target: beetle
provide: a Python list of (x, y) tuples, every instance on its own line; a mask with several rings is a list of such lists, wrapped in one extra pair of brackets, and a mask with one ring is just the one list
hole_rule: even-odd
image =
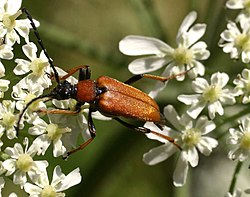
[[(151, 133), (165, 139), (174, 144), (177, 148), (182, 149), (179, 145), (175, 143), (174, 139), (170, 137), (144, 127), (143, 126), (139, 127), (126, 122), (119, 117), (128, 118), (144, 122), (152, 122), (159, 126), (163, 123), (163, 121), (158, 104), (150, 97), (145, 93), (130, 85), (133, 83), (143, 78), (148, 78), (164, 82), (177, 76), (163, 77), (147, 74), (135, 75), (126, 81), (125, 82), (121, 82), (113, 78), (106, 76), (101, 76), (94, 80), (90, 79), (91, 74), (90, 67), (86, 65), (78, 66), (70, 69), (65, 76), (59, 77), (58, 73), (43, 44), (32, 17), (26, 8), (21, 9), (27, 16), (37, 38), (39, 44), (46, 56), (53, 71), (53, 78), (55, 78), (57, 85), (51, 92), (33, 99), (28, 103), (21, 113), (18, 120), (16, 129), (19, 131), (21, 120), (25, 112), (32, 103), (41, 99), (46, 101), (54, 99), (60, 100), (75, 99), (77, 103), (74, 111), (59, 109), (48, 110), (42, 109), (37, 111), (53, 114), (75, 114), (81, 112), (81, 106), (89, 102), (88, 122), (88, 126), (91, 136), (92, 137), (78, 147), (79, 148), (74, 149), (67, 153), (67, 156), (87, 146), (96, 136), (96, 131), (92, 117), (92, 113), (97, 111), (106, 116), (111, 117), (123, 125), (129, 128), (142, 133)], [(79, 79), (77, 84), (73, 85), (69, 83), (66, 79), (78, 71), (79, 73)]]

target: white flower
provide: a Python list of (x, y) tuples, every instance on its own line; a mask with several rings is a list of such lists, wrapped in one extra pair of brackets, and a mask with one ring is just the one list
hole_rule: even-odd
[(40, 154), (44, 155), (51, 143), (53, 143), (53, 153), (54, 157), (57, 157), (62, 155), (66, 153), (66, 149), (64, 145), (63, 146), (62, 138), (65, 134), (71, 132), (71, 129), (67, 127), (66, 128), (62, 128), (58, 126), (59, 125), (53, 123), (47, 124), (43, 119), (37, 118), (33, 121), (34, 126), (28, 129), (29, 134), (39, 136), (33, 141), (33, 145), (38, 146), (39, 148), (37, 154), (40, 155)]
[(29, 59), (31, 61), (29, 61), (22, 59), (16, 59), (15, 61), (17, 64), (13, 71), (16, 75), (23, 75), (30, 72), (31, 70), (31, 73), (27, 76), (26, 77), (28, 81), (37, 86), (37, 84), (38, 84), (44, 88), (48, 88), (51, 84), (51, 80), (49, 78), (46, 73), (50, 73), (50, 66), (48, 62), (48, 60), (43, 51), (41, 52), (39, 57), (37, 57), (37, 48), (35, 44), (33, 43), (29, 43), (27, 44), (22, 46), (22, 49), (24, 53)]
[(228, 192), (223, 196), (226, 197), (241, 197), (242, 191), (239, 189), (237, 189), (237, 190), (232, 193), (234, 194), (232, 194), (229, 192)]
[(24, 185), (24, 189), (31, 197), (48, 196), (61, 197), (66, 195), (62, 192), (73, 186), (80, 183), (81, 181), (81, 176), (79, 172), (79, 168), (76, 169), (71, 172), (66, 176), (61, 171), (61, 170), (60, 166), (56, 166), (53, 173), (53, 177), (51, 183), (49, 181), (48, 177), (47, 172), (43, 173), (36, 182), (35, 180), (34, 183), (36, 184), (27, 183)]
[(192, 83), (192, 89), (198, 94), (190, 95), (182, 95), (178, 96), (178, 100), (186, 104), (187, 105), (191, 105), (191, 106), (186, 113), (195, 119), (201, 112), (206, 106), (208, 106), (208, 110), (209, 116), (211, 119), (215, 118), (215, 114), (216, 112), (220, 115), (224, 115), (224, 110), (222, 106), (222, 104), (232, 105), (236, 102), (234, 97), (234, 93), (232, 90), (225, 88), (226, 85), (229, 79), (228, 75), (225, 73), (222, 73), (218, 72), (211, 75), (211, 82), (210, 86), (209, 83), (203, 78), (196, 78)]
[[(172, 106), (170, 104), (164, 108), (164, 113), (166, 120), (174, 126), (178, 131), (178, 132), (167, 127), (164, 127), (162, 131), (156, 126), (152, 123), (146, 123), (144, 126), (150, 129), (169, 136), (174, 138), (176, 143), (182, 147), (182, 150), (177, 163), (173, 178), (175, 186), (182, 186), (185, 184), (188, 171), (189, 167), (189, 163), (193, 167), (197, 167), (199, 158), (197, 148), (204, 156), (209, 156), (211, 153), (213, 148), (215, 148), (218, 144), (217, 140), (207, 136), (206, 135), (215, 129), (215, 124), (211, 121), (209, 121), (207, 117), (203, 116), (197, 119), (196, 123), (187, 115), (185, 114), (180, 117)], [(147, 164), (152, 165), (156, 164), (165, 160), (175, 153), (178, 149), (174, 145), (167, 141), (163, 139), (152, 134), (147, 134), (148, 137), (165, 143), (165, 144), (158, 147), (152, 149), (148, 152), (144, 154), (143, 159)]]
[(223, 47), (223, 51), (226, 53), (230, 53), (230, 57), (233, 59), (239, 59), (241, 55), (241, 59), (243, 63), (249, 63), (250, 61), (250, 22), (248, 23), (240, 23), (240, 24), (242, 31), (238, 28), (237, 24), (231, 21), (229, 21), (227, 25), (227, 29), (222, 32), (220, 36), (221, 36), (221, 38), (219, 42), (219, 47)]
[(0, 38), (5, 37), (6, 45), (7, 43), (10, 47), (11, 46), (15, 44), (15, 42), (20, 43), (20, 40), (19, 35), (23, 37), (28, 44), (29, 41), (29, 36), (28, 38), (30, 26), (29, 21), (24, 19), (18, 20), (17, 19), (22, 13), (21, 9), (20, 11), (22, 0), (1, 0), (0, 3)]
[[(15, 102), (13, 102), (9, 100), (3, 100), (0, 104), (0, 136), (2, 136), (4, 132), (5, 132), (8, 138), (11, 139), (15, 138), (16, 136), (16, 131), (14, 126), (15, 126), (17, 118), (17, 116), (15, 113)], [(2, 143), (2, 141), (0, 144), (1, 147)]]
[(0, 98), (3, 98), (4, 97), (4, 93), (8, 91), (10, 82), (9, 80), (1, 79), (0, 80)]
[(248, 0), (228, 0), (226, 3), (226, 7), (230, 9), (234, 9), (235, 10), (240, 9), (241, 11), (237, 17), (236, 16), (236, 21), (241, 23), (244, 24), (250, 22), (250, 1)]
[[(0, 59), (4, 59), (8, 60), (12, 59), (14, 55), (12, 51), (13, 49), (12, 47), (2, 43), (0, 43)], [(5, 68), (1, 61), (0, 62), (0, 77), (6, 76), (5, 75)]]
[(250, 71), (249, 69), (245, 69), (242, 71), (242, 75), (238, 75), (238, 76), (239, 77), (232, 82), (236, 85), (235, 90), (235, 95), (239, 96), (243, 96), (242, 101), (243, 104), (249, 103), (250, 101)]
[(37, 151), (37, 147), (33, 146), (28, 148), (28, 140), (26, 137), (24, 143), (25, 147), (25, 151), (20, 143), (16, 143), (13, 148), (8, 147), (5, 149), (5, 153), (9, 155), (10, 158), (6, 160), (2, 163), (3, 166), (7, 171), (5, 175), (9, 176), (13, 174), (13, 183), (18, 184), (22, 187), (27, 181), (27, 177), (26, 175), (27, 173), (30, 179), (35, 181), (38, 177), (37, 176), (46, 170), (47, 165), (48, 167), (48, 162), (44, 160), (45, 161), (34, 161), (33, 158)]
[(227, 143), (233, 145), (234, 149), (230, 151), (228, 155), (230, 159), (232, 159), (233, 160), (238, 158), (240, 160), (238, 161), (243, 161), (250, 157), (250, 117), (246, 117), (239, 121), (239, 129), (231, 128), (229, 129), (230, 135), (230, 136), (228, 139)]
[[(196, 77), (198, 75), (204, 75), (205, 69), (204, 65), (198, 61), (203, 60), (208, 58), (210, 54), (206, 47), (207, 47), (206, 43), (202, 41), (197, 41), (204, 35), (206, 28), (206, 24), (193, 24), (197, 17), (197, 13), (193, 11), (186, 16), (179, 29), (176, 39), (177, 44), (177, 48), (172, 48), (167, 44), (155, 38), (139, 36), (128, 36), (121, 40), (119, 44), (119, 48), (121, 52), (127, 55), (137, 56), (140, 55), (147, 55), (147, 57), (140, 58), (135, 60), (129, 64), (129, 70), (134, 74), (139, 74), (151, 72), (159, 69), (166, 65), (168, 66), (163, 73), (167, 76), (169, 75), (182, 73), (187, 69), (194, 68), (187, 73), (192, 77)], [(184, 79), (184, 75), (176, 77), (179, 81)]]

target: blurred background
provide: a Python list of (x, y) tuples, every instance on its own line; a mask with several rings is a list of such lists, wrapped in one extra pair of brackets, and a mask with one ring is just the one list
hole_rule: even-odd
[[(131, 34), (148, 36), (152, 36), (163, 40), (175, 48), (175, 39), (179, 26), (186, 15), (194, 9), (199, 13), (197, 21), (208, 25), (206, 35), (201, 39), (206, 41), (212, 54), (209, 60), (205, 62), (207, 75), (217, 71), (225, 71), (233, 75), (239, 72), (242, 68), (230, 66), (229, 55), (225, 55), (217, 45), (220, 33), (226, 26), (226, 20), (234, 16), (234, 12), (225, 10), (225, 0), (204, 0), (200, 1), (190, 0), (83, 0), (69, 0), (65, 1), (59, 0), (24, 0), (23, 4), (40, 23), (39, 32), (48, 51), (55, 64), (66, 70), (75, 66), (87, 64), (91, 66), (93, 80), (102, 74), (124, 81), (132, 76), (127, 67), (130, 61), (134, 59), (121, 54), (118, 49), (118, 43), (124, 37)], [(65, 174), (80, 166), (83, 178), (82, 182), (78, 185), (69, 189), (66, 194), (70, 196), (107, 197), (117, 196), (122, 197), (198, 197), (223, 196), (228, 189), (236, 162), (230, 161), (227, 157), (228, 148), (221, 145), (208, 157), (200, 156), (198, 168), (190, 169), (186, 185), (181, 188), (174, 187), (172, 178), (178, 156), (177, 154), (166, 161), (154, 166), (148, 166), (142, 162), (142, 154), (161, 144), (151, 140), (138, 133), (131, 131), (114, 121), (101, 121), (95, 120), (97, 135), (96, 139), (86, 148), (71, 156), (66, 162), (59, 158), (51, 158), (49, 169), (50, 175), (56, 165), (60, 165)], [(178, 109), (180, 114), (186, 109), (175, 99), (178, 94), (191, 92), (190, 80), (185, 83), (178, 83), (172, 80), (165, 91), (156, 99), (162, 109), (166, 104), (172, 104)], [(154, 86), (154, 82), (147, 80), (134, 84), (138, 88), (147, 92)], [(249, 170), (246, 170), (246, 177), (241, 177), (238, 184), (243, 188), (250, 188)], [(159, 75), (162, 70), (154, 73)]]

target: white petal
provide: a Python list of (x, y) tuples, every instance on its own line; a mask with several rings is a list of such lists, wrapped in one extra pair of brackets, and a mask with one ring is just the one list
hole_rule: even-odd
[(35, 196), (37, 195), (38, 196), (41, 194), (42, 190), (42, 188), (41, 188), (36, 185), (29, 183), (25, 183), (24, 188), (25, 192), (29, 193), (31, 197), (32, 196), (36, 197)]
[(30, 62), (26, 60), (21, 59), (17, 59), (14, 61), (18, 64), (17, 65), (14, 69), (13, 72), (17, 75), (22, 75), (28, 73), (30, 70)]
[(29, 41), (29, 35), (28, 37), (29, 33), (29, 30), (30, 32), (29, 27), (29, 23), (27, 23), (27, 20), (16, 20), (16, 24), (15, 29), (20, 35), (21, 36), (24, 38), (25, 38), (26, 43), (30, 42)]
[(16, 168), (15, 162), (17, 161), (14, 159), (9, 159), (5, 160), (2, 164), (3, 168), (7, 170), (6, 174), (4, 175), (8, 176), (15, 172)]
[(135, 56), (140, 55), (144, 55), (161, 54), (166, 51), (171, 51), (172, 49), (170, 46), (158, 39), (150, 37), (139, 36), (133, 35), (129, 35), (131, 36), (127, 36), (120, 41), (119, 44), (119, 50), (123, 53), (127, 55), (133, 55)]
[(140, 58), (133, 61), (129, 64), (128, 68), (131, 73), (135, 74), (139, 74), (148, 73), (157, 70), (161, 68), (169, 62), (163, 57), (151, 56), (150, 57)]
[(218, 141), (216, 139), (209, 137), (202, 137), (201, 141), (200, 142), (197, 146), (200, 152), (206, 156), (209, 156), (211, 154), (212, 150), (212, 148), (214, 148), (218, 146)]
[(201, 41), (196, 43), (191, 47), (191, 48), (193, 52), (194, 56), (195, 59), (200, 60), (205, 60), (209, 58), (210, 54), (211, 53), (207, 50), (206, 49), (207, 46), (205, 42)]
[(7, 13), (11, 15), (16, 14), (17, 11), (21, 8), (22, 0), (10, 0), (6, 1), (6, 3), (5, 8)]
[(224, 104), (231, 105), (232, 105), (236, 102), (233, 92), (227, 89), (226, 89), (224, 90), (223, 91), (223, 95), (221, 96), (219, 100)]
[(58, 157), (65, 154), (66, 153), (66, 149), (63, 145), (61, 139), (56, 139), (58, 140), (54, 140), (53, 143), (53, 155), (54, 157)]
[(80, 170), (81, 169), (77, 168), (76, 169), (69, 173), (61, 182), (61, 186), (59, 187), (62, 187), (58, 190), (56, 191), (60, 191), (58, 192), (66, 190), (71, 187), (80, 183), (82, 179), (80, 172)]
[(179, 28), (177, 36), (177, 41), (181, 35), (186, 32), (187, 32), (191, 25), (193, 24), (197, 17), (197, 13), (194, 11), (193, 11), (189, 13), (184, 19), (182, 23)]
[(204, 90), (208, 87), (209, 87), (209, 85), (206, 79), (202, 78), (196, 78), (192, 83), (192, 89), (197, 93), (203, 93)]
[(187, 105), (192, 105), (190, 104), (197, 103), (199, 100), (200, 96), (199, 94), (195, 94), (193, 95), (179, 95), (177, 98), (178, 100)]
[(180, 118), (176, 111), (172, 105), (167, 105), (169, 106), (164, 107), (164, 115), (169, 122), (178, 130), (183, 130), (183, 126), (181, 124), (179, 120), (180, 120)]
[(35, 44), (31, 42), (30, 43), (23, 45), (22, 49), (25, 55), (32, 61), (36, 58), (37, 58), (37, 53), (36, 55), (37, 51), (37, 48)]
[(169, 144), (164, 144), (162, 145), (152, 149), (148, 152), (143, 155), (143, 160), (146, 164), (150, 165), (154, 165), (159, 163), (167, 159), (171, 156), (176, 152), (176, 148)]
[(224, 73), (216, 72), (218, 73), (214, 73), (211, 77), (211, 85), (217, 85), (221, 87), (222, 88), (226, 85), (229, 80), (229, 76), (225, 73)]
[(27, 177), (25, 172), (18, 170), (14, 173), (13, 179), (13, 183), (18, 184), (16, 185), (21, 185), (21, 188), (27, 181)]
[(196, 119), (201, 112), (205, 107), (206, 106), (206, 102), (205, 101), (202, 101), (192, 104), (190, 108), (188, 109), (187, 114), (194, 119)]
[(187, 151), (188, 155), (188, 160), (190, 164), (192, 167), (196, 167), (198, 164), (199, 158), (198, 153), (195, 146), (192, 146), (194, 147), (188, 149)]
[(214, 120), (215, 116), (216, 111), (219, 115), (223, 115), (224, 114), (224, 110), (220, 102), (219, 101), (215, 101), (217, 102), (214, 102), (208, 105), (208, 108), (209, 116), (212, 120), (213, 118)]
[(178, 187), (179, 187), (183, 186), (186, 182), (187, 175), (189, 167), (188, 165), (187, 158), (185, 157), (188, 157), (183, 154), (185, 153), (181, 153), (181, 154), (178, 160), (174, 173), (173, 177), (174, 181), (174, 185)]
[(182, 45), (181, 44), (185, 46), (185, 47), (189, 47), (201, 38), (204, 34), (206, 29), (206, 25), (204, 24), (195, 24), (194, 26), (190, 28), (190, 30), (182, 35), (177, 42), (178, 45)]
[(201, 133), (201, 135), (205, 135), (214, 130), (216, 127), (215, 123), (213, 121), (209, 121), (207, 117), (206, 116), (203, 116), (199, 117), (199, 118), (196, 123), (196, 126), (195, 127), (199, 129)]

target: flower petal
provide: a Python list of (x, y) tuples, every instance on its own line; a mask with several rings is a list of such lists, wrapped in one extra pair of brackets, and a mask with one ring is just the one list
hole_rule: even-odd
[(148, 73), (157, 70), (161, 68), (168, 63), (168, 60), (163, 57), (153, 56), (149, 56), (151, 57), (146, 57), (137, 59), (131, 62), (128, 67), (129, 71), (134, 74), (139, 74)]
[(164, 144), (155, 148), (154, 148), (150, 150), (146, 153), (143, 156), (143, 160), (146, 164), (150, 165), (154, 165), (159, 163), (167, 159), (175, 153), (177, 149), (172, 146), (168, 143), (169, 144)]
[(160, 40), (155, 38), (142, 36), (130, 35), (131, 36), (127, 36), (120, 41), (119, 44), (119, 50), (123, 53), (127, 55), (131, 55), (135, 56), (140, 55), (144, 55), (161, 54), (166, 51), (172, 51), (173, 49), (168, 45)]
[(178, 160), (173, 176), (174, 184), (176, 187), (180, 187), (184, 185), (186, 182), (187, 175), (189, 167), (188, 164), (187, 160), (187, 156), (182, 152)]

